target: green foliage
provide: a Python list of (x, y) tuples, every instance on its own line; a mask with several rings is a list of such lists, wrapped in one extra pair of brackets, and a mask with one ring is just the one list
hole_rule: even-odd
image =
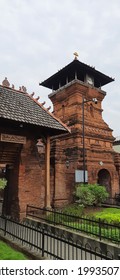
[(0, 178), (0, 189), (4, 189), (7, 183), (7, 180), (4, 178)]
[(59, 224), (62, 223), (62, 216), (58, 213), (54, 213), (54, 212), (50, 214), (47, 214), (46, 219), (46, 221), (53, 223)]
[(104, 186), (100, 186), (96, 184), (89, 184), (87, 185), (81, 184), (76, 187), (76, 189), (75, 194), (78, 199), (79, 197), (79, 202), (86, 206), (99, 205), (107, 199), (109, 195), (107, 192), (105, 187)]
[[(99, 212), (97, 207), (97, 211), (96, 213), (96, 208), (94, 206), (94, 212), (92, 213), (88, 213), (87, 216), (83, 215), (85, 211), (83, 205), (80, 205), (75, 203), (73, 204), (68, 206), (62, 209), (61, 213), (56, 213), (54, 216), (54, 211), (52, 214), (48, 215), (47, 216), (48, 221), (54, 223), (65, 226), (68, 226), (73, 229), (78, 230), (85, 232), (89, 235), (99, 235), (99, 227), (96, 222), (97, 222), (100, 217), (101, 223), (101, 232), (102, 238), (109, 239), (116, 243), (120, 242), (120, 234), (119, 230), (120, 216), (120, 209), (114, 208), (99, 208)], [(101, 221), (104, 221), (109, 224), (114, 224), (117, 226), (116, 228), (112, 227), (105, 227), (104, 223)], [(69, 215), (74, 215), (74, 216), (86, 218), (86, 220), (84, 221), (71, 216), (70, 218)], [(91, 209), (90, 206), (89, 209)], [(88, 220), (90, 219), (91, 221)]]
[[(71, 227), (81, 231), (85, 232), (89, 235), (94, 235), (99, 236), (99, 228), (98, 226), (93, 224), (93, 221), (92, 224), (86, 223), (69, 223), (69, 227), (70, 225)], [(105, 228), (103, 224), (103, 227), (101, 227), (101, 234), (102, 238), (109, 239), (109, 238), (112, 239), (112, 242), (119, 243), (120, 241), (120, 237), (119, 228), (114, 229), (113, 227), (112, 231), (110, 227), (110, 229)]]
[(92, 185), (89, 184), (88, 187), (91, 192), (94, 196), (94, 205), (101, 205), (101, 203), (103, 203), (109, 196), (108, 192), (107, 192), (105, 187), (103, 186), (101, 186), (96, 184)]
[(62, 213), (70, 215), (72, 215), (80, 217), (82, 216), (84, 212), (84, 208), (83, 204), (79, 205), (81, 204), (75, 204), (77, 203), (69, 205), (64, 208), (63, 207)]
[(50, 222), (61, 224), (65, 223), (66, 222), (70, 222), (75, 221), (75, 218), (73, 217), (71, 217), (68, 215), (81, 217), (83, 214), (84, 210), (84, 206), (79, 204), (71, 204), (73, 205), (69, 205), (63, 208), (61, 212), (55, 213), (54, 212), (49, 215), (47, 215), (46, 219)]
[(106, 221), (107, 223), (111, 223), (116, 224), (120, 223), (120, 209), (112, 208), (107, 208), (105, 209), (104, 209), (100, 212), (95, 213), (91, 216), (94, 216), (92, 217), (97, 219), (101, 218), (99, 219)]
[(89, 187), (87, 187), (82, 184), (80, 185), (78, 185), (77, 189), (76, 187), (76, 191), (75, 194), (78, 199), (79, 197), (79, 203), (83, 204), (85, 206), (89, 205), (87, 206), (89, 206), (93, 205), (94, 201), (94, 196), (88, 188)]

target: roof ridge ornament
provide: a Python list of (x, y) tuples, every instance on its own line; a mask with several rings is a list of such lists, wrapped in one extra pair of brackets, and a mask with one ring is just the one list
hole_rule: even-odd
[(45, 109), (48, 111), (51, 109), (51, 106), (50, 105), (49, 107)]
[(77, 52), (74, 52), (73, 55), (74, 55), (74, 59), (77, 60), (79, 55)]
[(21, 92), (27, 93), (27, 90), (25, 86), (22, 86), (21, 90), (23, 91)]
[(41, 106), (44, 106), (46, 102), (45, 101), (41, 103)]
[(2, 83), (2, 85), (6, 87), (10, 87), (10, 84), (8, 80), (7, 81), (7, 77), (6, 76)]
[(37, 101), (41, 98), (39, 96), (34, 99)]
[(29, 96), (33, 97), (35, 94), (35, 92), (34, 92)]

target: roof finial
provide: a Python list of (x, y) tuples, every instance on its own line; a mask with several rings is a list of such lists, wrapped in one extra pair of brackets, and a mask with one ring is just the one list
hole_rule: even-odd
[(10, 84), (8, 80), (7, 81), (7, 77), (6, 76), (2, 83), (3, 86), (8, 87), (10, 86)]
[(74, 59), (77, 60), (78, 56), (79, 56), (77, 52), (74, 52), (73, 55), (75, 56)]

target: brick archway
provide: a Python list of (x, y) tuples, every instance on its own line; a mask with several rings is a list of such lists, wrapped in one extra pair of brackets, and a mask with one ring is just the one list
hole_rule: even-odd
[(106, 187), (106, 189), (109, 193), (110, 195), (111, 193), (111, 177), (109, 171), (106, 169), (101, 169), (98, 173), (98, 183), (97, 181), (98, 184)]

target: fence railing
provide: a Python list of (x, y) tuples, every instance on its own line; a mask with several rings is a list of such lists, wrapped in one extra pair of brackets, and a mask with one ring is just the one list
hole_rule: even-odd
[(83, 217), (79, 217), (74, 215), (70, 215), (57, 211), (53, 210), (49, 210), (32, 206), (28, 205), (27, 204), (26, 215), (27, 216), (38, 219), (42, 221), (56, 225), (64, 226), (65, 227), (82, 232), (92, 235), (93, 235), (99, 238), (99, 240), (106, 239), (116, 243), (120, 243), (120, 223), (116, 225), (116, 224), (107, 223), (104, 221), (100, 219), (96, 219), (92, 218), (91, 219)]
[[(57, 236), (52, 230), (48, 229), (47, 230), (43, 227), (38, 228), (38, 226), (36, 226), (26, 223), (27, 222), (21, 223), (17, 222), (5, 217), (0, 216), (0, 234), (4, 235), (5, 237), (10, 239), (24, 246), (26, 245), (31, 251), (37, 251), (37, 253), (40, 253), (42, 257), (45, 257), (50, 259), (73, 260), (101, 260), (105, 259), (108, 260), (114, 259), (114, 258), (113, 254), (109, 251), (105, 251), (103, 254), (103, 252), (100, 248), (91, 246), (89, 243), (87, 243), (83, 245), (81, 241), (80, 241), (78, 237), (75, 241), (72, 236), (72, 235), (68, 237), (62, 233), (63, 234)], [(119, 257), (115, 259), (119, 259)]]

